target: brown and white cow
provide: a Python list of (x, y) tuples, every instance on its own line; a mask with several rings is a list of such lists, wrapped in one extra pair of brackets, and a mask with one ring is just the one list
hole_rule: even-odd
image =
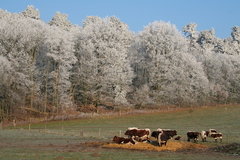
[(114, 136), (113, 141), (114, 142), (120, 144), (130, 144), (133, 145), (137, 143), (131, 138), (127, 138)]
[(190, 139), (194, 139), (194, 142), (197, 142), (198, 140), (199, 134), (201, 133), (194, 131), (188, 131), (187, 134), (188, 141), (190, 141)]
[(209, 133), (209, 131), (203, 131), (202, 129), (201, 136), (202, 138), (202, 142), (206, 142), (206, 138), (208, 137)]
[(218, 138), (219, 138), (221, 143), (222, 141), (222, 133), (213, 133), (209, 136), (215, 139), (215, 141), (216, 143)]
[(210, 130), (205, 132), (208, 133), (208, 137), (211, 137), (211, 134), (213, 134), (217, 133), (216, 129), (208, 129)]
[(150, 129), (139, 129), (135, 127), (130, 127), (132, 128), (128, 128), (125, 133), (125, 135), (126, 135), (130, 138), (131, 138), (140, 142), (145, 142), (149, 140), (150, 140)]
[(203, 143), (205, 141), (206, 143), (206, 138), (208, 137), (216, 139), (215, 140), (216, 143), (218, 138), (219, 138), (221, 143), (222, 141), (222, 133), (217, 133), (216, 129), (209, 129), (209, 131), (202, 131), (201, 134)]

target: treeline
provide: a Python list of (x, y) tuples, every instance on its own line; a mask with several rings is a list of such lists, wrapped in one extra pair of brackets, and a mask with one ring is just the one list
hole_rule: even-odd
[(96, 16), (87, 16), (83, 22), (83, 26), (73, 25), (67, 18), (66, 14), (56, 12), (51, 21), (46, 23), (41, 20), (39, 11), (32, 6), (28, 6), (26, 10), (20, 13), (10, 13), (0, 9), (0, 119), (4, 119), (8, 115), (17, 112), (17, 108), (21, 106), (38, 109), (43, 112), (53, 112), (58, 113), (62, 111), (90, 104), (96, 107), (106, 104), (116, 105), (121, 107), (132, 106), (164, 106), (168, 105), (187, 106), (195, 106), (219, 104), (239, 103), (240, 91), (240, 60), (239, 56), (240, 50), (240, 31), (237, 26), (233, 27), (230, 37), (226, 39), (219, 39), (214, 34), (214, 29), (199, 32), (196, 30), (197, 24), (191, 23), (183, 27), (182, 31), (185, 35), (181, 34), (174, 25), (160, 21), (156, 21), (145, 27), (143, 31), (136, 34), (128, 29), (128, 25), (122, 22), (116, 17), (101, 18)]

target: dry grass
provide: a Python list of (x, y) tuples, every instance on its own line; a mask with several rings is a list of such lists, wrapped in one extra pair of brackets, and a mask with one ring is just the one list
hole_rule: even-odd
[(130, 149), (141, 150), (158, 151), (170, 151), (185, 150), (200, 149), (204, 149), (209, 147), (211, 146), (206, 145), (198, 144), (190, 142), (179, 141), (169, 140), (166, 146), (159, 147), (156, 143), (151, 144), (149, 143), (144, 143), (140, 142), (134, 145), (126, 144), (120, 144), (112, 143), (103, 145), (102, 147), (109, 148), (115, 148)]

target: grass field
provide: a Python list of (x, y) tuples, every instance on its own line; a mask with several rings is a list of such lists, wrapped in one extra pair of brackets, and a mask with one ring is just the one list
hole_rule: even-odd
[(128, 127), (149, 128), (153, 131), (158, 128), (167, 129), (175, 129), (178, 131), (178, 135), (182, 137), (182, 142), (186, 142), (186, 132), (192, 130), (200, 132), (212, 128), (223, 134), (223, 143), (215, 143), (213, 139), (207, 139), (209, 142), (203, 142), (199, 141), (198, 144), (209, 145), (207, 146), (215, 147), (230, 144), (234, 142), (240, 143), (240, 127), (239, 123), (240, 111), (240, 106), (222, 106), (218, 107), (194, 108), (190, 109), (166, 112), (158, 112), (149, 114), (127, 115), (111, 117), (99, 117), (86, 119), (67, 121), (49, 122), (6, 128), (0, 131), (0, 135), (1, 139), (0, 144), (0, 159), (194, 159), (203, 159), (233, 159), (237, 157), (233, 156), (227, 156), (220, 153), (215, 153), (204, 152), (201, 150), (188, 150), (172, 152), (173, 151), (156, 151), (129, 149), (110, 148), (102, 147), (101, 143), (111, 143), (112, 139), (115, 135), (124, 136), (124, 132)]

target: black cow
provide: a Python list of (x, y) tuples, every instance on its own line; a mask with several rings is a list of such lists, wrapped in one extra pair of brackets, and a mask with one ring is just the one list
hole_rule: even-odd
[(176, 135), (177, 135), (177, 131), (176, 130), (164, 129), (163, 128), (163, 132), (167, 133), (171, 138)]
[(153, 131), (151, 135), (152, 137), (157, 138), (158, 138), (158, 135), (162, 132), (160, 131)]
[[(169, 134), (169, 135), (172, 139), (176, 134), (177, 136), (177, 131), (176, 130), (166, 129), (162, 129), (158, 128), (157, 131), (162, 131)], [(153, 135), (153, 137), (154, 137), (154, 136)]]
[(188, 141), (190, 141), (190, 139), (194, 139), (194, 142), (197, 142), (198, 140), (199, 134), (201, 133), (193, 131), (188, 131), (187, 134)]
[(164, 144), (166, 146), (168, 140), (172, 138), (171, 137), (168, 133), (163, 131), (164, 132), (161, 132), (158, 136), (158, 143), (161, 148), (162, 144)]
[(166, 147), (166, 145), (168, 140), (171, 139), (175, 134), (176, 136), (175, 130), (174, 133), (170, 132), (170, 130), (160, 130), (158, 129), (157, 131), (153, 131), (151, 135), (153, 137), (157, 138), (158, 145), (161, 147), (163, 143)]

